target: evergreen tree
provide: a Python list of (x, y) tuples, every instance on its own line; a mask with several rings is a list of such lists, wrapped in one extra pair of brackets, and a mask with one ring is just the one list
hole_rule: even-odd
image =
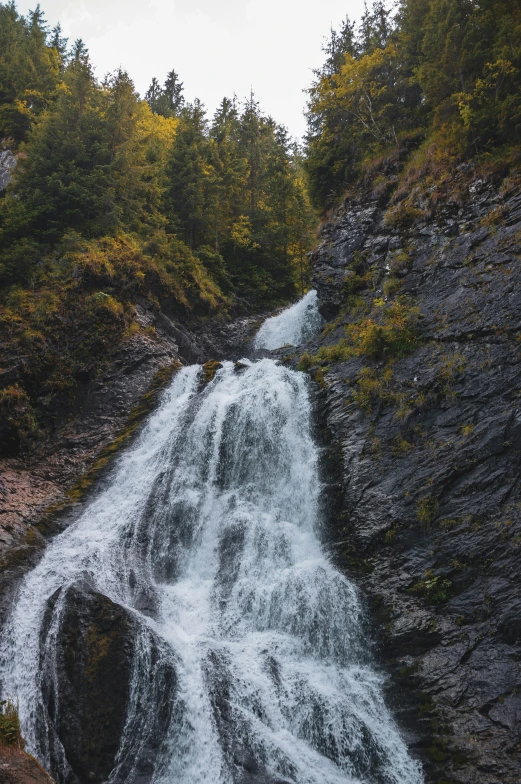
[(48, 41), (49, 45), (56, 50), (60, 58), (60, 66), (62, 70), (66, 64), (68, 53), (68, 39), (62, 36), (62, 30), (61, 25), (59, 22), (52, 30)]
[(208, 194), (212, 181), (212, 173), (208, 164), (209, 146), (207, 123), (203, 105), (197, 100), (182, 111), (175, 141), (166, 167), (167, 185), (165, 196), (165, 203), (170, 226), (175, 231), (180, 230), (183, 238), (191, 248), (208, 243), (211, 224), (208, 207)]
[(168, 116), (178, 116), (184, 105), (185, 101), (183, 94), (183, 83), (179, 81), (179, 78), (174, 69), (168, 73), (164, 84), (163, 93), (166, 100), (166, 111), (170, 113)]
[(150, 86), (145, 94), (145, 99), (154, 113), (159, 114), (165, 117), (172, 118), (179, 116), (185, 102), (183, 94), (183, 83), (179, 81), (179, 76), (173, 69), (168, 75), (162, 88), (157, 79), (153, 78)]
[(14, 2), (0, 5), (0, 136), (12, 137), (16, 143), (25, 139), (34, 120), (54, 97), (59, 75), (60, 58), (58, 52), (51, 46), (47, 46), (47, 28), (43, 14), (39, 6), (25, 19), (18, 14)]
[(154, 113), (159, 113), (160, 102), (163, 92), (160, 84), (156, 77), (153, 77), (152, 81), (149, 88), (145, 94), (145, 99)]

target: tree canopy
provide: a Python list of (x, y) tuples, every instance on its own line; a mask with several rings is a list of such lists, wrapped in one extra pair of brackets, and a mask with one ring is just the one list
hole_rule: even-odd
[(325, 48), (326, 60), (309, 91), (307, 157), (313, 200), (319, 209), (329, 205), (360, 176), (364, 163), (383, 154), (408, 136), (419, 134), (447, 150), (453, 158), (486, 154), (505, 145), (519, 144), (521, 101), (521, 6), (505, 0), (401, 0), (393, 15), (384, 0), (377, 0), (366, 11), (358, 29), (347, 19), (338, 33), (333, 31)]

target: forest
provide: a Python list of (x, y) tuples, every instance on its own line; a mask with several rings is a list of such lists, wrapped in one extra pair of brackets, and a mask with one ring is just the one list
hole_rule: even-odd
[(0, 406), (10, 421), (6, 443), (21, 444), (39, 429), (34, 408), (73, 395), (79, 382), (99, 377), (108, 355), (138, 327), (134, 319), (134, 304), (141, 297), (184, 321), (218, 315), (227, 319), (229, 312), (259, 312), (293, 300), (308, 283), (307, 253), (313, 242), (316, 220), (307, 192), (302, 153), (285, 128), (263, 113), (253, 93), (244, 100), (225, 97), (211, 118), (199, 100), (187, 103), (180, 78), (173, 69), (161, 84), (155, 77), (142, 100), (127, 73), (121, 70), (97, 80), (89, 54), (81, 39), (69, 45), (59, 26), (50, 30), (40, 7), (23, 18), (12, 2), (0, 5), (0, 137), (2, 148), (15, 152), (17, 163), (14, 181), (0, 196), (0, 327), (4, 339), (0, 366), (7, 367), (16, 360), (24, 364), (22, 380), (0, 392)]
[(326, 47), (326, 58), (309, 91), (307, 153), (306, 164), (313, 203), (323, 211), (365, 178), (378, 179), (382, 162), (394, 158), (395, 162), (407, 163), (409, 184), (422, 182), (423, 187), (433, 186), (454, 171), (457, 165), (473, 159), (505, 170), (518, 164), (521, 127), (521, 6), (516, 0), (400, 0), (397, 6), (378, 0), (367, 10), (358, 26), (347, 17), (338, 31), (333, 31)]

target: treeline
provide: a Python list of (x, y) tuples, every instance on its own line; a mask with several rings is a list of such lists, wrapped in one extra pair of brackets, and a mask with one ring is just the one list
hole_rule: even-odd
[(376, 0), (365, 13), (359, 26), (346, 19), (339, 31), (333, 32), (325, 49), (326, 59), (309, 92), (308, 119), (308, 169), (313, 200), (320, 209), (329, 206), (376, 159), (400, 145), (423, 143), (430, 156), (440, 155), (455, 161), (467, 158), (511, 154), (511, 149), (519, 146), (521, 130), (521, 5), (511, 0), (401, 0), (393, 11), (384, 0)]
[(154, 330), (139, 326), (134, 305), (143, 300), (182, 320), (230, 313), (232, 308), (256, 312), (297, 298), (309, 277), (305, 255), (314, 237), (315, 220), (306, 189), (301, 154), (284, 129), (263, 113), (253, 95), (243, 102), (225, 98), (212, 119), (199, 101), (186, 102), (178, 75), (173, 70), (161, 85), (155, 78), (142, 100), (127, 73), (121, 70), (98, 81), (89, 54), (81, 40), (69, 45), (59, 26), (49, 31), (40, 7), (23, 18), (12, 2), (0, 5), (0, 148), (14, 150), (17, 160), (13, 181), (0, 196), (0, 370), (0, 451), (10, 452), (25, 446), (49, 422), (78, 384), (100, 377), (107, 360), (124, 340), (141, 333), (154, 340)]
[(242, 104), (225, 98), (210, 122), (200, 101), (185, 103), (179, 78), (171, 71), (162, 88), (155, 78), (143, 101), (139, 98), (127, 73), (121, 70), (97, 82), (89, 56), (81, 40), (69, 49), (59, 27), (49, 32), (39, 7), (26, 18), (19, 16), (14, 3), (0, 4), (0, 139), (21, 151), (14, 184), (3, 199), (0, 227), (1, 281), (5, 283), (26, 283), (42, 258), (71, 231), (88, 240), (127, 232), (143, 243), (143, 252), (155, 257), (180, 254), (185, 259), (190, 256), (224, 298), (245, 298), (253, 309), (289, 300), (300, 289), (303, 255), (309, 246), (313, 221), (303, 176), (301, 156), (284, 129), (263, 114), (253, 96)]

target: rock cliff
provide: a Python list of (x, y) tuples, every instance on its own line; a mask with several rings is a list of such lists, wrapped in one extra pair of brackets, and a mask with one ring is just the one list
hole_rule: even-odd
[(8, 149), (0, 150), (0, 191), (4, 190), (11, 181), (12, 171), (16, 164), (16, 159), (12, 151)]
[[(381, 627), (380, 655), (393, 676), (392, 700), (412, 743), (425, 765), (427, 781), (464, 784), (513, 784), (521, 780), (521, 585), (519, 562), (521, 547), (521, 195), (461, 172), (464, 203), (444, 203), (433, 218), (395, 222), (374, 197), (348, 200), (322, 229), (321, 243), (313, 257), (314, 279), (322, 312), (329, 322), (321, 337), (308, 347), (304, 365), (321, 386), (319, 409), (330, 443), (325, 462), (325, 482), (336, 483), (330, 535), (332, 554), (360, 584)], [(346, 348), (345, 335), (360, 336), (371, 318), (377, 325), (394, 301), (415, 318), (414, 339), (391, 359), (373, 343), (371, 356)]]

